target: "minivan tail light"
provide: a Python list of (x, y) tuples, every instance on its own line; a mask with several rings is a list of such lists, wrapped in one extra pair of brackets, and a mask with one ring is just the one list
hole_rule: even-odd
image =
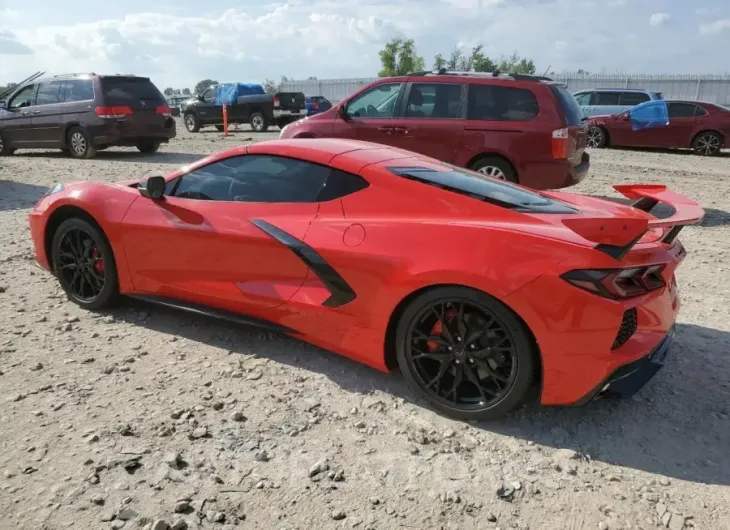
[(159, 114), (163, 115), (165, 117), (171, 117), (171, 110), (169, 105), (158, 105), (156, 109), (156, 113)]
[(570, 137), (568, 128), (563, 128), (552, 131), (552, 151), (554, 159), (565, 159), (569, 158)]
[(275, 107), (279, 107), (280, 105), (280, 101), (278, 96), (275, 96), (272, 101), (273, 101), (273, 106)]
[(103, 118), (120, 118), (128, 116), (132, 114), (133, 112), (131, 108), (127, 106), (103, 106), (101, 107), (96, 107), (94, 112), (98, 117)]
[(643, 295), (665, 286), (665, 282), (662, 273), (666, 264), (620, 269), (596, 269), (574, 270), (560, 276), (566, 281), (579, 288), (597, 295), (617, 300), (630, 298)]
[(319, 104), (317, 103), (313, 103), (312, 106), (313, 110), (315, 110), (315, 111), (319, 110)]

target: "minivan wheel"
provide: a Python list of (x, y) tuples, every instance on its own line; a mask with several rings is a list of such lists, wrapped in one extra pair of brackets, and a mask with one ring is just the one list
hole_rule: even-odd
[(692, 148), (696, 154), (708, 156), (713, 156), (720, 152), (722, 141), (721, 137), (715, 133), (711, 132), (705, 132), (698, 135), (692, 142)]
[(200, 122), (196, 114), (191, 113), (187, 113), (184, 117), (184, 121), (186, 128), (189, 132), (195, 133), (200, 130)]
[(607, 136), (605, 132), (602, 128), (598, 127), (590, 127), (587, 132), (587, 143), (588, 147), (595, 148), (602, 148), (606, 146), (607, 142)]
[(96, 150), (92, 144), (88, 135), (84, 129), (78, 126), (70, 129), (67, 136), (67, 146), (69, 149), (71, 156), (75, 158), (86, 159), (93, 158), (96, 154)]
[(157, 152), (161, 144), (157, 142), (148, 142), (146, 143), (141, 143), (136, 146), (138, 150), (142, 153), (150, 154)]
[(477, 172), (499, 180), (503, 180), (515, 183), (518, 182), (517, 176), (511, 165), (503, 158), (495, 156), (487, 156), (477, 160), (471, 165), (470, 169)]
[(2, 134), (0, 134), (0, 156), (5, 156), (12, 155), (15, 151), (15, 149), (10, 147), (8, 144), (6, 144), (3, 138)]
[(268, 128), (268, 124), (263, 113), (258, 111), (251, 114), (250, 119), (250, 126), (254, 132), (266, 132)]

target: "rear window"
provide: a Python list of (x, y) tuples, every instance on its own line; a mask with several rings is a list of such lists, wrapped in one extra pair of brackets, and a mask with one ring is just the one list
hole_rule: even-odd
[(531, 90), (520, 88), (515, 88), (496, 85), (479, 84), (471, 83), (468, 89), (468, 120), (495, 121), (530, 121), (540, 113), (537, 99)]
[(105, 104), (110, 106), (119, 105), (137, 106), (142, 101), (162, 104), (166, 103), (164, 97), (151, 81), (147, 78), (103, 77), (101, 81)]
[(569, 93), (567, 89), (560, 85), (552, 84), (550, 88), (558, 103), (563, 113), (567, 126), (574, 126), (579, 125), (585, 120), (585, 114), (573, 96)]
[(620, 102), (621, 106), (634, 106), (651, 100), (649, 95), (645, 93), (639, 92), (622, 92), (620, 98)]
[(471, 197), (481, 201), (516, 210), (534, 213), (576, 213), (575, 209), (538, 193), (461, 168), (445, 164), (443, 170), (438, 170), (425, 167), (387, 167), (390, 172), (401, 177)]

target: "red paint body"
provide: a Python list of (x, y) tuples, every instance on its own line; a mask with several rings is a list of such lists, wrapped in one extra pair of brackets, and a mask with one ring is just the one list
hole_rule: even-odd
[[(673, 277), (685, 251), (677, 240), (669, 245), (659, 241), (666, 224), (697, 222), (704, 213), (696, 204), (661, 187), (625, 186), (621, 191), (631, 198), (651, 196), (672, 202), (677, 214), (663, 224), (647, 213), (622, 204), (566, 193), (545, 194), (579, 208), (576, 226), (566, 227), (564, 214), (526, 214), (394, 175), (385, 169), (385, 165), (443, 167), (437, 160), (377, 144), (340, 140), (279, 140), (226, 150), (166, 176), (167, 180), (216, 160), (248, 153), (274, 154), (318, 162), (362, 176), (371, 186), (341, 199), (312, 204), (275, 204), (199, 201), (168, 196), (156, 202), (143, 196), (127, 182), (112, 184), (82, 182), (65, 185), (64, 190), (42, 198), (29, 217), (37, 261), (48, 270), (46, 226), (61, 207), (74, 206), (89, 213), (103, 229), (113, 247), (122, 293), (162, 295), (258, 317), (293, 329), (300, 338), (384, 371), (389, 369), (385, 331), (399, 303), (418, 290), (440, 284), (461, 284), (487, 292), (509, 306), (529, 327), (539, 346), (542, 364), (542, 404), (573, 404), (618, 366), (641, 357), (657, 345), (673, 325), (679, 306)], [(573, 286), (559, 276), (573, 269), (613, 268), (666, 262), (662, 275), (668, 287), (626, 301), (606, 299)], [(321, 306), (330, 293), (294, 252), (251, 224), (248, 219), (262, 219), (301, 240), (318, 252), (353, 288), (357, 298), (338, 308)], [(616, 243), (639, 230), (649, 230), (621, 262), (593, 248), (603, 240)], [(625, 310), (635, 306), (638, 311), (638, 329), (631, 339), (617, 350), (610, 350)], [(611, 224), (618, 216), (626, 221), (624, 227)]]
[(713, 104), (691, 101), (678, 101), (672, 100), (667, 103), (680, 103), (690, 104), (698, 107), (706, 114), (692, 117), (670, 117), (668, 125), (662, 127), (634, 130), (626, 112), (615, 115), (592, 117), (588, 124), (592, 126), (599, 126), (608, 132), (608, 140), (610, 145), (614, 147), (643, 147), (685, 149), (691, 148), (693, 140), (702, 132), (716, 132), (724, 142), (725, 147), (730, 146), (730, 110)]

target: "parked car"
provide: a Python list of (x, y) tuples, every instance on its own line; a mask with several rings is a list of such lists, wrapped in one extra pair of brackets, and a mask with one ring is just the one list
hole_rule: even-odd
[(283, 128), (292, 121), (306, 116), (305, 95), (300, 92), (280, 92), (268, 95), (261, 84), (228, 83), (219, 85), (212, 85), (201, 94), (185, 102), (182, 111), (185, 125), (188, 131), (197, 132), (203, 127), (213, 125), (219, 130), (223, 130), (222, 92), (231, 95), (226, 99), (232, 102), (227, 105), (228, 123), (248, 124), (256, 132), (265, 132), (271, 124)]
[(563, 188), (580, 182), (587, 174), (590, 166), (589, 155), (585, 152), (586, 126), (582, 112), (573, 97), (562, 85), (532, 76), (454, 72), (418, 72), (405, 76), (379, 79), (326, 111), (291, 124), (280, 133), (281, 138), (333, 137), (365, 140), (398, 147), (426, 155), (497, 178), (539, 189)]
[[(690, 149), (701, 155), (717, 155), (724, 146), (729, 146), (730, 130), (730, 110), (716, 104), (692, 101), (671, 100), (659, 102), (649, 102), (614, 115), (592, 117), (589, 123), (588, 142), (589, 147), (644, 147)], [(641, 112), (644, 107), (667, 105), (667, 109), (664, 114), (668, 117), (664, 123), (658, 123), (645, 127), (637, 127), (636, 114)]]
[(149, 78), (130, 75), (99, 75), (91, 73), (61, 75), (33, 80), (18, 87), (6, 100), (0, 103), (0, 155), (12, 154), (16, 149), (59, 149), (77, 158), (92, 158), (100, 150), (115, 146), (136, 146), (142, 153), (155, 153), (160, 146), (176, 136), (176, 125), (164, 96)]
[(650, 91), (638, 89), (591, 89), (576, 92), (574, 96), (586, 116), (605, 115), (616, 114), (628, 110), (637, 105), (648, 101), (664, 99), (661, 92)]
[[(29, 220), (36, 261), (54, 276), (70, 300), (89, 311), (111, 306), (123, 295), (294, 336), (385, 372), (398, 368), (419, 396), (443, 413), (463, 419), (493, 419), (515, 409), (535, 387), (543, 405), (581, 405), (603, 395), (630, 397), (657, 372), (670, 348), (680, 303), (675, 272), (687, 254), (676, 236), (683, 226), (700, 222), (705, 212), (695, 202), (662, 186), (616, 185), (616, 190), (635, 202), (627, 204), (564, 192), (539, 193), (407, 151), (367, 142), (335, 139), (273, 140), (235, 147), (169, 173), (115, 184), (85, 181), (57, 185), (34, 206)], [(671, 216), (659, 219), (648, 212), (660, 201), (674, 208)]]
[(327, 99), (323, 96), (313, 96), (306, 98), (306, 102), (307, 114), (310, 115), (318, 114), (332, 108), (332, 103)]

